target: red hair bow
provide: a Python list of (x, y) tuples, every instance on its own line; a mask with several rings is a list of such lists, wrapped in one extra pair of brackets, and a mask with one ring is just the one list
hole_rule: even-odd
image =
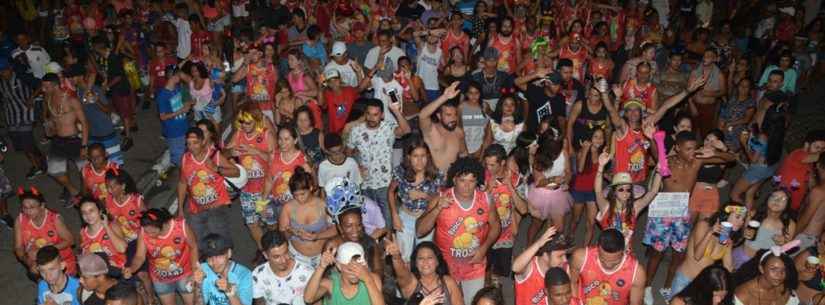
[(515, 89), (513, 88), (501, 88), (500, 91), (503, 94), (513, 94), (515, 93)]

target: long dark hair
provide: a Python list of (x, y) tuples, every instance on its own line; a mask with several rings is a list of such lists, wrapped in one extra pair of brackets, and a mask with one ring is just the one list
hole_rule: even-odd
[(766, 161), (769, 166), (777, 163), (781, 158), (785, 134), (786, 124), (786, 117), (787, 105), (784, 103), (781, 103), (770, 106), (766, 112), (761, 128), (762, 133), (767, 136), (767, 146)]
[(509, 99), (513, 101), (515, 105), (514, 107), (515, 109), (512, 115), (515, 123), (516, 124), (523, 122), (522, 113), (520, 107), (520, 100), (511, 94), (506, 94), (500, 98), (493, 113), (491, 115), (491, 119), (493, 119), (497, 124), (501, 124), (503, 116), (503, 108), (505, 100)]
[(502, 293), (500, 289), (496, 287), (489, 286), (483, 288), (477, 292), (472, 301), (471, 305), (477, 305), (482, 298), (486, 298), (491, 300), (495, 304), (504, 304), (504, 299)]
[(713, 293), (716, 291), (727, 291), (727, 295), (723, 300), (721, 304), (729, 304), (733, 293), (733, 286), (731, 286), (731, 275), (724, 267), (717, 265), (712, 265), (702, 270), (698, 276), (685, 288), (677, 294), (687, 305), (713, 305)]
[(79, 214), (81, 214), (81, 227), (87, 227), (89, 224), (83, 219), (82, 214), (80, 210), (85, 203), (91, 203), (95, 205), (99, 211), (100, 216), (106, 215), (109, 216), (104, 203), (91, 197), (83, 197), (79, 200), (79, 204), (77, 205)]
[(413, 250), (410, 259), (410, 271), (418, 280), (421, 276), (420, 272), (418, 269), (415, 262), (417, 257), (418, 252), (423, 248), (430, 249), (434, 254), (436, 258), (438, 264), (435, 271), (439, 278), (441, 278), (446, 275), (449, 275), (449, 272), (446, 261), (444, 259), (442, 254), (438, 248), (433, 242), (429, 241), (424, 241), (416, 246)]
[[(783, 225), (782, 232), (784, 234), (788, 234), (788, 230), (790, 223), (794, 218), (792, 210), (790, 206), (791, 196), (790, 192), (783, 188), (775, 188), (769, 193), (772, 194), (778, 192), (785, 194), (787, 201), (786, 207), (780, 215), (780, 219)], [(770, 194), (768, 198), (756, 207), (756, 211), (754, 217), (753, 215), (753, 220), (762, 222), (766, 218), (768, 210), (768, 202), (770, 199)]]
[(600, 131), (603, 135), (603, 139), (604, 143), (597, 150), (595, 158), (593, 157), (589, 151), (585, 155), (585, 165), (584, 170), (590, 170), (593, 166), (593, 160), (598, 158), (598, 155), (605, 151), (608, 143), (607, 134), (606, 130), (600, 128), (596, 128), (590, 131), (589, 131), (587, 136), (587, 140), (591, 142), (592, 146), (592, 140), (595, 133)]
[[(625, 221), (629, 223), (632, 223), (635, 217), (633, 211), (634, 211), (635, 199), (633, 192), (633, 185), (631, 184), (630, 196), (628, 197), (627, 201), (624, 205)], [(616, 188), (623, 185), (610, 186), (607, 196), (607, 199), (609, 203), (609, 207), (607, 211), (608, 215), (612, 217), (615, 211), (616, 201)], [(596, 177), (600, 179), (602, 177)]]
[(154, 208), (148, 210), (141, 215), (140, 221), (141, 227), (145, 227), (150, 226), (162, 229), (164, 224), (173, 219), (169, 212), (165, 209)]
[(422, 148), (427, 152), (428, 163), (425, 169), (425, 179), (432, 180), (436, 179), (438, 171), (434, 164), (430, 149), (424, 140), (419, 136), (412, 136), (409, 140), (404, 148), (401, 164), (401, 168), (403, 169), (404, 179), (409, 182), (415, 182), (416, 172), (412, 169), (412, 165), (410, 163), (409, 156), (417, 149)]

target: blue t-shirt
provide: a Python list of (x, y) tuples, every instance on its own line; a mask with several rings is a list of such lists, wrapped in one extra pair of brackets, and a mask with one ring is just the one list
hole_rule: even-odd
[[(163, 114), (168, 113), (173, 113), (183, 108), (183, 96), (181, 91), (178, 87), (173, 90), (169, 90), (165, 88), (161, 88), (156, 95), (156, 100), (159, 113)], [(165, 138), (176, 138), (184, 136), (189, 126), (185, 113), (165, 121), (161, 121), (162, 127), (162, 133)]]
[[(231, 285), (235, 285), (235, 292), (243, 305), (251, 305), (253, 300), (253, 283), (251, 271), (246, 267), (231, 260), (228, 275), (228, 280)], [(207, 305), (228, 305), (229, 301), (226, 295), (218, 289), (215, 283), (218, 279), (218, 275), (214, 272), (208, 264), (208, 263), (201, 263), (201, 268), (205, 274), (205, 277), (202, 286), (203, 303)]]
[(55, 301), (56, 304), (61, 305), (80, 305), (81, 303), (77, 298), (77, 294), (79, 286), (79, 282), (77, 278), (67, 276), (67, 282), (63, 290), (59, 293), (55, 293), (50, 290), (48, 284), (43, 280), (38, 281), (37, 305), (41, 305), (46, 302), (46, 298), (50, 298)]

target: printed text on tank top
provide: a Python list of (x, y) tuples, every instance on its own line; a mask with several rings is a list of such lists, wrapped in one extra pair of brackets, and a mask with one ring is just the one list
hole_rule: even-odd
[[(89, 233), (92, 230), (90, 225), (82, 229), (84, 240), (83, 245), (83, 253), (105, 253), (112, 264), (116, 267), (123, 268), (125, 261), (125, 257), (123, 252), (114, 253), (110, 247), (113, 247), (110, 237), (106, 231), (105, 233), (105, 227), (101, 225), (94, 233)], [(102, 242), (108, 242), (109, 246), (97, 241), (102, 234)]]
[[(545, 276), (545, 272), (540, 267), (537, 257), (532, 260), (526, 273), (520, 276), (518, 275), (515, 277), (516, 285), (528, 285), (536, 281), (531, 281), (531, 283), (526, 283), (530, 280), (534, 280), (534, 276), (540, 278), (540, 283), (543, 284)], [(546, 291), (541, 284), (542, 287), (525, 287), (533, 295), (529, 295), (530, 304), (541, 304), (545, 305), (548, 304)]]

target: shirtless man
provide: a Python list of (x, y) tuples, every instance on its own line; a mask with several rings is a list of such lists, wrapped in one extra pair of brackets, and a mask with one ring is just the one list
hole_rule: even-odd
[(703, 137), (711, 130), (718, 126), (717, 119), (718, 121), (719, 103), (716, 101), (727, 92), (725, 76), (716, 64), (718, 55), (714, 49), (709, 49), (705, 51), (701, 64), (690, 73), (690, 80), (701, 78), (707, 79), (707, 83), (698, 94), (696, 94), (691, 98), (690, 103), (691, 113), (697, 126), (695, 130)]
[[(673, 257), (669, 265), (664, 287), (670, 287), (676, 269), (682, 262), (691, 230), (692, 218), (690, 213), (681, 217), (649, 217), (643, 242), (647, 246), (646, 255), (649, 259), (646, 266), (646, 273), (650, 275), (647, 279), (647, 284), (645, 290), (645, 304), (652, 304), (653, 300), (651, 284), (661, 261), (668, 248), (672, 248)], [(668, 157), (671, 171), (671, 176), (663, 178), (664, 192), (688, 193), (693, 189), (699, 171), (704, 164), (723, 163), (733, 161), (735, 156), (729, 153), (720, 151), (715, 147), (704, 147), (699, 150), (695, 134), (683, 131), (676, 135), (675, 154)], [(668, 289), (662, 289), (662, 295), (667, 299), (671, 298)]]
[(798, 225), (798, 233), (795, 239), (801, 240), (800, 249), (806, 249), (812, 246), (816, 243), (816, 238), (822, 234), (825, 228), (825, 191), (825, 154), (820, 154), (819, 158), (813, 170), (813, 184), (808, 193), (807, 198), (808, 202), (802, 210)]
[[(466, 145), (464, 132), (462, 128), (458, 126), (459, 117), (457, 104), (453, 103), (446, 103), (454, 98), (460, 93), (458, 86), (461, 82), (455, 82), (445, 89), (442, 95), (422, 109), (419, 115), (419, 124), (424, 140), (430, 148), (433, 159), (436, 166), (442, 173), (446, 173), (450, 165), (460, 156), (466, 156), (468, 152)], [(437, 123), (432, 122), (432, 115), (436, 110)]]
[(69, 161), (73, 161), (79, 170), (85, 164), (86, 148), (88, 144), (89, 127), (82, 106), (76, 96), (67, 92), (60, 88), (60, 81), (58, 75), (53, 73), (47, 73), (42, 80), (42, 89), (45, 95), (46, 108), (45, 115), (45, 125), (48, 133), (54, 135), (47, 158), (48, 168), (48, 173), (65, 188), (61, 200), (67, 205), (71, 205), (72, 197), (79, 194), (80, 190), (71, 184), (67, 174)]

